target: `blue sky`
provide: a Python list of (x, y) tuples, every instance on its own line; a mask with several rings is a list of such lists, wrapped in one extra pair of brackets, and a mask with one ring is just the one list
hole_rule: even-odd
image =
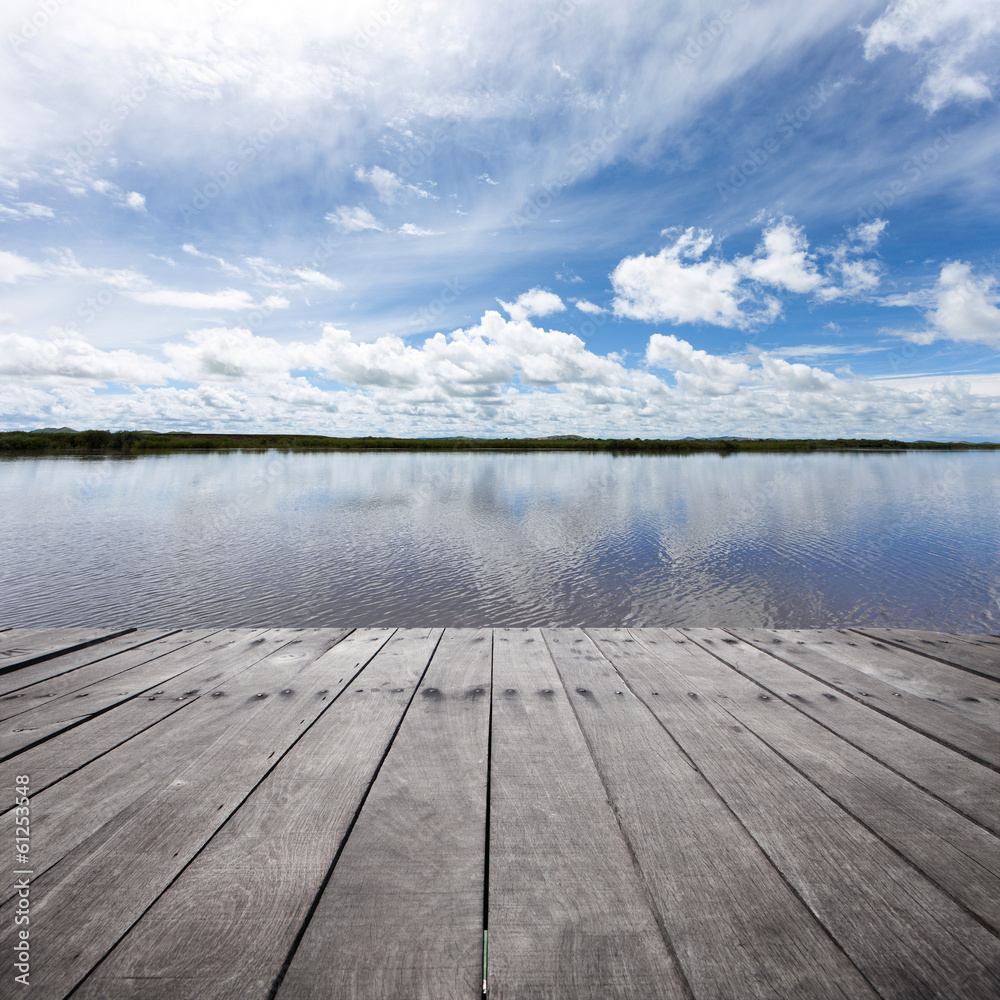
[(1000, 410), (998, 9), (985, 0), (679, 2), (336, 2), (19, 0), (4, 7), (0, 72), (0, 428), (49, 426), (423, 435), (820, 436), (997, 439)]

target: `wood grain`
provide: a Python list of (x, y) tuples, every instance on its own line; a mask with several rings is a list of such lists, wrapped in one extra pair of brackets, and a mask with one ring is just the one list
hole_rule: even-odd
[(933, 704), (918, 696), (914, 696), (861, 671), (822, 651), (822, 647), (813, 647), (794, 638), (795, 633), (785, 633), (780, 636), (774, 630), (758, 629), (733, 629), (731, 633), (833, 687), (846, 696), (865, 704), (876, 711), (897, 720), (930, 738), (995, 769), (1000, 768), (1000, 742), (994, 729), (968, 719), (959, 718), (945, 706)]
[(911, 1000), (916, 996), (956, 997), (1000, 995), (1000, 940), (762, 742), (733, 721), (733, 717), (706, 695), (697, 680), (685, 673), (686, 654), (677, 651), (677, 643), (634, 631), (628, 644), (622, 631), (593, 630), (601, 649), (684, 750), (814, 914), (885, 1000)]
[[(197, 756), (181, 756), (173, 780), (157, 783), (32, 883), (37, 895), (32, 918), (44, 923), (52, 913), (59, 913), (62, 933), (38, 936), (32, 985), (44, 996), (60, 996), (76, 986), (109, 951), (229, 817), (335, 695), (323, 656), (342, 633), (316, 629), (299, 637), (234, 679), (233, 688), (252, 680), (257, 690), (247, 696), (241, 691), (242, 716)], [(13, 901), (0, 908), (0, 926), (5, 948), (12, 949)]]
[(988, 640), (981, 644), (965, 643), (942, 634), (910, 630), (857, 628), (851, 630), (866, 636), (895, 645), (921, 655), (994, 680), (1000, 680), (1000, 650), (995, 649), (995, 643)]
[(579, 629), (544, 630), (544, 634), (609, 796), (693, 994), (699, 1000), (726, 1000), (850, 997), (875, 997), (863, 978), (794, 893), (755, 842), (650, 711), (632, 692), (591, 640)]
[(685, 678), (698, 684), (698, 690), (766, 743), (786, 761), (934, 881), (942, 889), (995, 930), (1000, 931), (1000, 839), (958, 813), (779, 698), (766, 696), (766, 689), (752, 682), (724, 663), (729, 646), (711, 629), (665, 630), (663, 640), (675, 642), (675, 667)]
[(457, 629), (446, 631), (315, 910), (276, 995), (278, 1000), (308, 998), (406, 998), (410, 1000), (448, 1000), (478, 996), (481, 987), (486, 816), (486, 787), (491, 668), (490, 631)]
[(9, 693), (0, 696), (0, 719), (4, 719), (44, 700), (77, 689), (104, 678), (141, 660), (130, 661), (126, 654), (133, 650), (138, 657), (141, 647), (170, 636), (178, 637), (188, 634), (194, 639), (206, 631), (185, 633), (180, 630), (161, 629), (136, 631), (72, 653), (64, 654), (52, 660), (21, 668), (2, 679), (18, 686), (9, 688)]
[(47, 660), (133, 632), (134, 628), (105, 629), (83, 628), (60, 628), (40, 630), (11, 630), (0, 634), (0, 675), (4, 675), (0, 681), (0, 695), (6, 694), (20, 686), (17, 677), (17, 670)]
[(996, 729), (1000, 728), (1000, 686), (993, 681), (851, 631), (832, 630), (795, 630), (781, 634), (799, 643), (817, 649), (823, 654), (846, 664), (897, 689), (944, 707), (971, 721)]
[(380, 646), (372, 643), (367, 652), (374, 656), (248, 798), (246, 802), (73, 995), (81, 1000), (175, 999), (194, 981), (200, 999), (266, 1000), (338, 852), (439, 638), (438, 630), (406, 630)]
[[(110, 670), (117, 666), (122, 668), (79, 689), (44, 697), (41, 704), (24, 706), (26, 710), (0, 722), (0, 760), (4, 760), (63, 731), (78, 725), (115, 707), (150, 692), (172, 679), (183, 674), (210, 656), (209, 648), (197, 642), (212, 635), (212, 630), (203, 630), (179, 639), (175, 636), (148, 644), (124, 654), (125, 660), (116, 665), (117, 656), (96, 665)], [(64, 680), (67, 675), (62, 675), (51, 682), (37, 686), (52, 692), (52, 684)]]
[(497, 629), (494, 635), (493, 734), (491, 748), (489, 931), (489, 997), (500, 1000), (528, 997), (575, 1000), (611, 1000), (615, 998), (686, 997), (685, 985), (676, 962), (661, 935), (648, 898), (556, 670), (539, 630)]

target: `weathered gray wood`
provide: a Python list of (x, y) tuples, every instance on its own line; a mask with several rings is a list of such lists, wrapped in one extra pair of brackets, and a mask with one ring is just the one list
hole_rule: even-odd
[[(161, 629), (136, 631), (114, 639), (23, 668), (1, 678), (9, 683), (9, 693), (0, 696), (0, 719), (7, 718), (26, 709), (48, 697), (57, 696), (76, 689), (103, 678), (120, 669), (119, 664), (133, 665), (137, 660), (130, 663), (124, 654), (170, 636), (179, 637), (185, 634), (178, 630)], [(204, 634), (200, 633), (187, 633), (193, 636)]]
[(532, 997), (574, 1000), (679, 998), (687, 996), (679, 968), (663, 939), (646, 894), (560, 680), (539, 630), (497, 629), (494, 634), (494, 682), (490, 780), (489, 952), (489, 996), (496, 999)]
[(941, 633), (894, 629), (873, 629), (865, 627), (851, 630), (861, 634), (919, 654), (924, 657), (942, 662), (996, 681), (1000, 679), (1000, 651), (990, 643), (979, 644), (965, 643)]
[(630, 644), (622, 631), (591, 630), (602, 651), (673, 736), (813, 912), (885, 1000), (911, 1000), (916, 996), (963, 998), (1000, 995), (1000, 941), (945, 894), (747, 730), (704, 694), (700, 683), (684, 673), (686, 658), (675, 643), (632, 632)]
[[(241, 695), (242, 711), (230, 728), (193, 759), (183, 756), (172, 780), (156, 784), (32, 883), (37, 894), (31, 917), (43, 925), (58, 913), (61, 933), (40, 936), (34, 951), (32, 984), (43, 996), (61, 996), (76, 986), (175, 878), (337, 694), (329, 675), (339, 672), (345, 652), (330, 644), (343, 633), (312, 629), (232, 680), (231, 687), (236, 690), (242, 681), (255, 681), (256, 692)], [(0, 908), (0, 933), (8, 953), (12, 950), (13, 900)], [(358, 668), (353, 661), (346, 683)]]
[(444, 1000), (477, 996), (482, 977), (483, 902), (486, 825), (486, 794), (491, 662), (490, 631), (455, 629), (445, 633), (309, 923), (277, 993), (278, 1000), (338, 997)]
[[(25, 632), (11, 630), (0, 634), (0, 674), (7, 675), (29, 665), (43, 661), (135, 631), (133, 628), (104, 629), (86, 628), (59, 628)], [(7, 693), (18, 683), (14, 677), (4, 676), (0, 682), (0, 695)]]
[[(808, 779), (931, 878), (937, 885), (995, 929), (1000, 931), (1000, 839), (906, 780), (779, 698), (764, 696), (766, 690), (723, 663), (728, 648), (715, 629), (664, 630), (664, 641), (676, 641), (677, 669), (684, 678), (696, 682), (702, 697), (708, 697), (765, 742)], [(650, 629), (642, 634), (657, 638)]]
[(209, 648), (198, 643), (199, 639), (207, 639), (214, 630), (202, 630), (183, 639), (173, 637), (149, 644), (125, 654), (120, 671), (93, 682), (82, 688), (49, 698), (0, 723), (0, 760), (4, 760), (61, 732), (83, 723), (122, 703), (152, 692), (161, 685), (189, 670), (210, 656)]
[(947, 708), (900, 690), (868, 674), (862, 672), (823, 652), (821, 647), (813, 647), (797, 641), (792, 633), (783, 633), (787, 638), (772, 630), (760, 629), (731, 629), (731, 633), (833, 687), (843, 694), (903, 723), (916, 731), (995, 769), (1000, 768), (1000, 742), (994, 729), (958, 716)]
[(796, 644), (801, 643), (898, 689), (947, 708), (971, 721), (996, 729), (1000, 727), (1000, 687), (995, 682), (852, 631), (832, 630), (809, 630), (775, 631), (774, 634)]
[[(82, 756), (115, 739), (112, 749), (32, 797), (32, 820), (47, 832), (32, 848), (35, 873), (48, 869), (150, 789), (166, 784), (193, 759), (232, 734), (262, 701), (257, 695), (272, 697), (293, 679), (302, 661), (293, 643), (301, 630), (269, 630), (231, 630), (236, 641), (219, 647), (207, 662), (182, 677), (163, 685), (157, 697), (138, 699), (13, 759), (19, 768), (32, 775), (32, 788), (36, 787), (32, 762), (41, 763), (43, 775), (65, 766), (63, 744)], [(384, 641), (387, 630), (375, 630), (371, 639), (363, 637), (346, 646), (341, 661), (359, 657), (358, 643)], [(127, 740), (115, 727), (115, 715), (131, 725), (142, 724), (145, 728)], [(341, 632), (323, 632), (320, 643), (332, 643)], [(348, 668), (356, 664), (343, 662), (338, 684), (349, 678)], [(93, 740), (72, 739), (93, 729)]]
[(872, 711), (867, 706), (844, 696), (832, 687), (760, 649), (735, 637), (727, 630), (714, 630), (725, 647), (724, 658), (728, 664), (742, 674), (893, 770), (954, 807), (995, 834), (1000, 834), (1000, 775), (960, 754), (925, 737), (891, 718)]
[[(440, 636), (437, 630), (410, 630), (396, 634), (307, 731), (228, 822), (73, 995), (80, 1000), (127, 1000), (131, 998), (175, 1000), (196, 981), (198, 1000), (266, 1000), (314, 900), (345, 837)], [(373, 643), (366, 652), (373, 653), (380, 647)]]
[[(181, 657), (189, 672), (156, 688), (145, 696), (119, 705), (115, 712), (89, 719), (86, 724), (59, 733), (52, 740), (21, 752), (13, 758), (19, 769), (32, 775), (33, 794), (37, 796), (51, 785), (116, 747), (123, 746), (140, 733), (214, 688), (224, 679), (243, 670), (295, 638), (293, 630), (261, 630), (226, 630), (212, 634), (176, 651), (173, 655)], [(118, 780), (129, 784), (145, 772), (128, 762)], [(118, 754), (118, 759), (128, 758), (138, 745), (133, 743)], [(169, 731), (177, 732), (175, 719)], [(36, 799), (35, 808), (42, 806)], [(94, 780), (92, 771), (87, 778)]]
[(612, 803), (696, 1000), (818, 998), (876, 996), (856, 969), (790, 889), (757, 844), (646, 707), (635, 696), (586, 635), (577, 629), (543, 631)]

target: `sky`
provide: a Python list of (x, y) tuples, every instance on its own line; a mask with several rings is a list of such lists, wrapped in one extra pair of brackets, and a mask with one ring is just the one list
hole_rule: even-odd
[(428, 0), (8, 0), (0, 17), (0, 419), (0, 430), (47, 427), (421, 436), (811, 437), (1000, 440), (1000, 7), (992, 0), (680, 0), (474, 0), (461, 4)]

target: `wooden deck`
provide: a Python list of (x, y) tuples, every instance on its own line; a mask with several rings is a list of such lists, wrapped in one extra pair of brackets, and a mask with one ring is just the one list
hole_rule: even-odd
[[(17, 974), (40, 1000), (384, 998), (445, 1000), (480, 996), (485, 973), (489, 997), (575, 1000), (876, 998), (989, 1000), (1000, 995), (1000, 638), (900, 631), (389, 629), (136, 631), (0, 630), (0, 710), (4, 792), (3, 996), (18, 996)], [(26, 778), (29, 808), (11, 804)]]

